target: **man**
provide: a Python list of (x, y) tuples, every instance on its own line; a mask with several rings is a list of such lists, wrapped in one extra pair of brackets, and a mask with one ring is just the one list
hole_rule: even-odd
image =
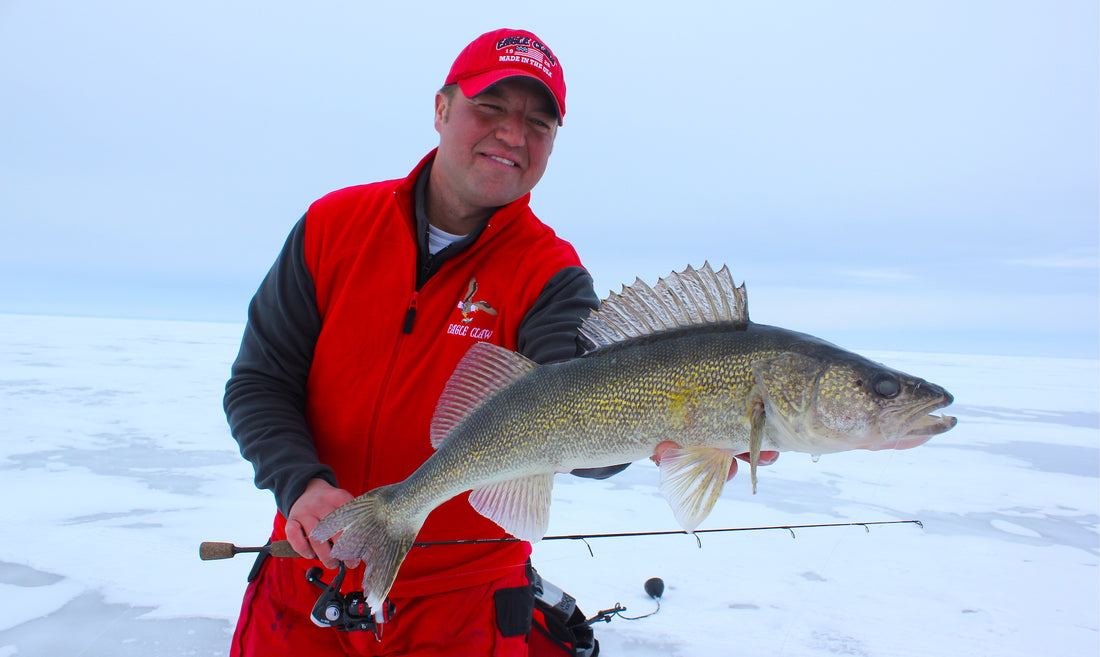
[[(232, 655), (527, 655), (532, 600), (526, 567), (529, 543), (468, 544), (412, 550), (404, 562), (389, 596), (397, 610), (377, 641), (370, 632), (342, 632), (314, 625), (308, 617), (320, 590), (307, 582), (304, 572), (318, 561), (335, 569), (328, 542), (311, 541), (308, 534), (326, 514), (365, 491), (404, 479), (430, 456), (429, 424), (439, 394), (460, 358), (476, 341), (491, 341), (544, 363), (578, 357), (577, 328), (598, 300), (573, 248), (537, 219), (528, 206), (529, 193), (542, 177), (566, 108), (561, 62), (538, 37), (523, 30), (498, 30), (478, 37), (458, 56), (434, 102), (439, 145), (406, 178), (339, 190), (315, 202), (296, 226), (249, 306), (249, 318), (223, 403), (241, 454), (255, 465), (257, 486), (273, 490), (278, 508), (271, 540), (286, 539), (304, 559), (264, 559), (246, 593), (232, 645)], [(503, 530), (474, 511), (463, 494), (431, 513), (418, 537), (424, 541), (505, 537)], [(602, 479), (625, 466), (574, 473)], [(349, 571), (345, 588), (358, 588), (361, 570)]]
[[(371, 633), (348, 633), (314, 626), (308, 615), (320, 591), (303, 576), (316, 557), (328, 568), (337, 567), (326, 542), (310, 541), (308, 534), (327, 513), (366, 490), (403, 479), (431, 454), (427, 431), (435, 403), (457, 361), (475, 341), (492, 341), (545, 363), (577, 356), (576, 328), (598, 300), (573, 248), (540, 222), (528, 207), (529, 193), (543, 174), (565, 111), (565, 86), (560, 61), (536, 35), (522, 30), (500, 30), (480, 36), (459, 55), (434, 103), (439, 145), (404, 179), (340, 190), (315, 202), (295, 228), (250, 305), (249, 318), (223, 403), (243, 455), (255, 465), (257, 485), (274, 491), (278, 508), (272, 540), (286, 538), (305, 559), (266, 559), (247, 591), (232, 648), (233, 655), (294, 654), (526, 654), (526, 634), (511, 629), (506, 637), (497, 626), (493, 592), (503, 589), (526, 591), (528, 543), (469, 545), (418, 550), (408, 556), (390, 596), (398, 611), (377, 642)], [(463, 494), (431, 514), (420, 536), (423, 540), (504, 537), (504, 531), (472, 510)], [(602, 478), (622, 468), (579, 473)], [(354, 588), (361, 574), (351, 570), (346, 581)]]

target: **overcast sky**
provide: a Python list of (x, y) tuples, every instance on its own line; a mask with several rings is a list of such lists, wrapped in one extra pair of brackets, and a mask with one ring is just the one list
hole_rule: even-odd
[(0, 262), (0, 312), (243, 321), (246, 304), (294, 223), (314, 199), (339, 187), (404, 176), (438, 140), (431, 123), (433, 96), (457, 52), (478, 34), (500, 27), (524, 27), (543, 37), (564, 63), (569, 109), (545, 177), (532, 196), (535, 212), (577, 247), (603, 294), (639, 276), (649, 281), (687, 264), (728, 263), (737, 280), (746, 280), (753, 320), (806, 331), (854, 348), (1097, 356), (1100, 105), (1100, 21), (1094, 0), (691, 2), (672, 3), (564, 1), (471, 9), (463, 3), (285, 2), (74, 2), (0, 0), (0, 209), (5, 254)]

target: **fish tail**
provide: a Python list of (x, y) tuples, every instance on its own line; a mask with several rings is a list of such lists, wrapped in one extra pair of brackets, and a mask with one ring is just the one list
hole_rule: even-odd
[(365, 568), (362, 584), (367, 604), (373, 609), (380, 610), (393, 584), (401, 565), (414, 542), (423, 520), (403, 520), (408, 514), (395, 513), (392, 504), (394, 486), (383, 486), (358, 497), (337, 509), (321, 520), (311, 533), (312, 539), (321, 540), (337, 535), (332, 551), (334, 557), (343, 561), (361, 560)]

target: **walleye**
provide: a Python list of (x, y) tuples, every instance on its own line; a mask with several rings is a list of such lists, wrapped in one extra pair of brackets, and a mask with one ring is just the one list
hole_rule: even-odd
[(868, 360), (812, 336), (749, 321), (745, 286), (736, 287), (726, 266), (716, 273), (708, 265), (669, 275), (652, 287), (639, 280), (608, 298), (584, 322), (579, 333), (593, 350), (572, 361), (540, 366), (518, 354), (488, 343), (475, 343), (459, 363), (441, 395), (431, 425), (431, 441), (437, 451), (404, 481), (369, 491), (327, 515), (310, 534), (317, 541), (338, 535), (331, 554), (340, 560), (365, 562), (363, 587), (369, 606), (379, 610), (427, 515), (440, 504), (468, 490), (472, 507), (518, 538), (537, 542), (547, 531), (554, 473), (619, 464), (646, 458), (665, 440), (681, 446), (662, 455), (659, 486), (680, 525), (690, 533), (706, 518), (721, 492), (734, 454), (749, 451), (754, 493), (760, 450), (797, 451), (816, 455), (854, 449), (910, 449), (955, 426), (955, 417), (928, 415), (954, 401), (944, 388)]

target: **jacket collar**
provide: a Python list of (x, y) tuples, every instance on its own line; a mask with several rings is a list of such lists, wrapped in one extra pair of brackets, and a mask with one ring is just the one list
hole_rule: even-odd
[(396, 188), (394, 192), (403, 212), (410, 221), (417, 248), (418, 274), (417, 290), (447, 260), (472, 247), (488, 240), (519, 215), (527, 210), (530, 197), (529, 193), (500, 208), (477, 230), (432, 256), (428, 252), (428, 219), (423, 209), (429, 176), (437, 149), (433, 149)]

